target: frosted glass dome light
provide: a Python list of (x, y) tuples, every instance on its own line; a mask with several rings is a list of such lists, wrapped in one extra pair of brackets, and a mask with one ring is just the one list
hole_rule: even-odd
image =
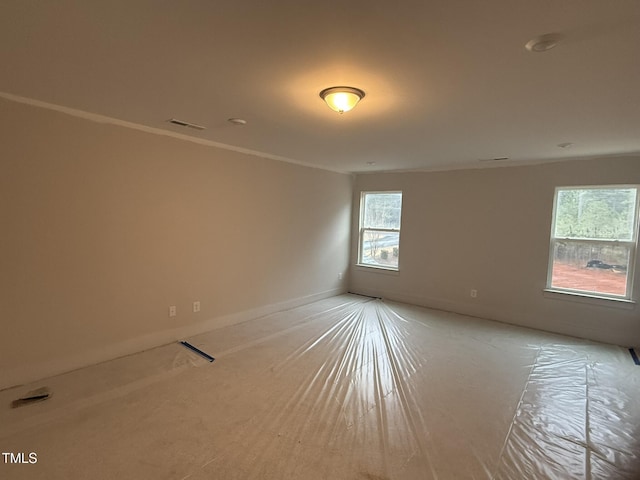
[(332, 87), (322, 90), (319, 95), (327, 104), (331, 109), (341, 114), (348, 111), (352, 110), (365, 95), (364, 91), (353, 87), (340, 86), (336, 87)]

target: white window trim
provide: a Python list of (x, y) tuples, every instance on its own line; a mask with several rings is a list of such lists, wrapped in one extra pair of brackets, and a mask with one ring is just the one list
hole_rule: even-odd
[[(401, 228), (396, 229), (380, 228), (367, 228), (363, 227), (364, 215), (364, 197), (369, 194), (403, 194), (403, 192), (399, 190), (395, 190), (391, 191), (361, 191), (360, 196), (359, 218), (358, 253), (356, 266), (368, 269), (379, 270), (386, 273), (399, 272), (400, 268), (400, 255), (398, 258), (398, 267), (391, 267), (379, 265), (367, 264), (362, 262), (363, 249), (362, 249), (365, 231), (396, 232), (398, 233), (398, 242), (400, 242), (401, 233), (400, 232)], [(401, 211), (400, 226), (402, 225), (402, 209)]]
[[(640, 186), (631, 184), (615, 185), (597, 185), (556, 187), (554, 195), (547, 273), (545, 293), (567, 295), (587, 299), (592, 302), (609, 301), (634, 304), (633, 293), (633, 282), (636, 275), (635, 269), (640, 213)], [(586, 238), (578, 238), (554, 237), (556, 226), (556, 216), (558, 193), (561, 190), (610, 189), (626, 189), (636, 189), (636, 200), (633, 233), (633, 238), (628, 241)], [(552, 286), (552, 279), (555, 244), (559, 241), (566, 242), (604, 244), (627, 246), (629, 250), (629, 267), (627, 273), (626, 295), (619, 295), (557, 287)]]
[(627, 309), (635, 309), (636, 301), (626, 299), (622, 297), (605, 297), (598, 295), (588, 293), (584, 291), (580, 291), (562, 290), (554, 288), (546, 288), (542, 291), (544, 297), (556, 300), (569, 301), (588, 304), (596, 306)]

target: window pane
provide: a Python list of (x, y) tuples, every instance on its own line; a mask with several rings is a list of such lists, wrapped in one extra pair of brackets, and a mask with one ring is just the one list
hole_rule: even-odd
[(363, 228), (388, 228), (399, 229), (400, 225), (402, 193), (367, 193), (364, 199), (364, 209)]
[(633, 188), (592, 188), (590, 189), (564, 189), (558, 190), (556, 212), (555, 237), (564, 238), (586, 238), (633, 241), (634, 215), (637, 189)]
[(365, 230), (363, 233), (363, 241), (361, 253), (361, 263), (371, 265), (381, 266), (398, 269), (399, 245), (399, 232), (383, 232), (372, 230)]
[(613, 245), (604, 245), (588, 242), (570, 242), (556, 241), (554, 251), (552, 277), (552, 287), (563, 288), (588, 292), (618, 295), (626, 297), (627, 273), (629, 265), (629, 248), (625, 246)]

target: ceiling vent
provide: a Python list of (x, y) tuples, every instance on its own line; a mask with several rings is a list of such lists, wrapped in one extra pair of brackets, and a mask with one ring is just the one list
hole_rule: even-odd
[(187, 128), (203, 131), (206, 127), (197, 124), (191, 123), (173, 118), (167, 121), (167, 122), (175, 125)]
[(508, 157), (498, 157), (494, 158), (491, 158), (479, 159), (480, 162), (490, 162), (505, 161), (511, 159)]

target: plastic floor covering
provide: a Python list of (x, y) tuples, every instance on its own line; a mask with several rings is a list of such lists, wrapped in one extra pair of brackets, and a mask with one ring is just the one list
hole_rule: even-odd
[[(403, 304), (344, 295), (221, 329), (186, 340), (217, 359), (212, 363), (177, 343), (0, 392), (0, 450), (25, 454), (25, 463), (11, 463), (0, 457), (0, 479), (308, 479), (640, 479), (640, 370), (625, 349)], [(53, 394), (48, 400), (11, 409), (11, 402), (25, 393), (46, 385)], [(28, 463), (31, 452), (37, 455), (37, 463)]]

